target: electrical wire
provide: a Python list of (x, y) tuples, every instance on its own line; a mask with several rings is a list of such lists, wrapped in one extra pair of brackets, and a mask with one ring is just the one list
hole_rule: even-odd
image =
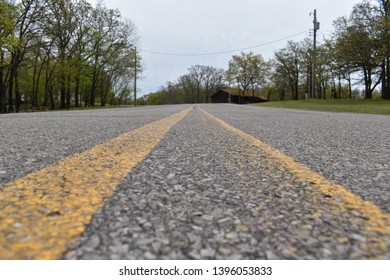
[(300, 35), (308, 33), (306, 29), (305, 31), (288, 36), (277, 40), (257, 45), (254, 46), (237, 49), (225, 51), (216, 52), (204, 53), (177, 53), (161, 52), (150, 50), (140, 49), (141, 52), (159, 55), (172, 56), (209, 56), (225, 54), (243, 51), (247, 50), (254, 49), (265, 46), (280, 42), (288, 39), (296, 37)]

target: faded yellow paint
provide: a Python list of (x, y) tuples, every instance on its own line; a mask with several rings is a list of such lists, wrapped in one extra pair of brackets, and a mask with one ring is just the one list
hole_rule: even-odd
[(192, 107), (166, 118), (149, 124), (124, 134), (84, 152), (59, 161), (52, 165), (30, 174), (3, 187), (0, 193), (0, 259), (56, 259), (63, 254), (68, 244), (75, 242), (80, 234), (85, 230), (85, 226), (90, 223), (92, 216), (102, 204), (104, 200), (112, 195), (115, 189), (123, 180), (131, 169), (144, 159), (174, 125), (188, 114)]
[[(363, 200), (360, 196), (354, 194), (346, 189), (345, 186), (338, 184), (334, 181), (326, 179), (324, 176), (302, 164), (269, 145), (250, 135), (228, 124), (222, 120), (212, 115), (198, 107), (201, 112), (227, 130), (233, 133), (246, 141), (255, 147), (260, 149), (266, 153), (274, 162), (283, 166), (291, 173), (295, 175), (298, 180), (302, 182), (308, 182), (312, 184), (312, 188), (320, 192), (323, 196), (315, 199), (321, 199), (327, 203), (332, 204), (337, 211), (336, 215), (348, 211), (357, 211), (367, 221), (364, 221), (365, 231), (374, 231), (383, 236), (390, 237), (390, 214), (383, 213), (379, 207), (368, 201)], [(379, 247), (384, 250), (387, 248), (387, 242), (373, 237), (369, 237), (370, 241), (374, 242)]]

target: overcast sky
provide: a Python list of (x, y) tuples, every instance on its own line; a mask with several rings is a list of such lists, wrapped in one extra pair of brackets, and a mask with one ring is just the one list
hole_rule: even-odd
[[(309, 15), (313, 10), (317, 8), (318, 20), (321, 24), (319, 35), (320, 39), (332, 32), (333, 28), (332, 23), (336, 18), (349, 14), (355, 4), (361, 0), (295, 0), (291, 1), (273, 0), (105, 0), (105, 4), (109, 8), (119, 9), (123, 17), (131, 19), (137, 27), (140, 38), (141, 55), (146, 66), (144, 77), (139, 83), (141, 94), (146, 94), (156, 91), (168, 81), (174, 81), (181, 75), (187, 73), (187, 69), (193, 65), (208, 65), (227, 69), (229, 61), (232, 55), (241, 53), (238, 51), (226, 54), (201, 56), (177, 56), (153, 54), (145, 51), (181, 54), (197, 54), (221, 52), (268, 44), (263, 46), (248, 50), (260, 55), (269, 60), (273, 55), (274, 51), (284, 47), (288, 40), (300, 41), (310, 36), (309, 30), (313, 28), (313, 17)], [(88, 0), (93, 4), (97, 0)]]

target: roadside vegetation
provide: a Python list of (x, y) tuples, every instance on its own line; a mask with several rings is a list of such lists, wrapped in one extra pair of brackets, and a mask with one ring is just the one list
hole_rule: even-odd
[[(274, 57), (265, 61), (261, 54), (251, 53), (242, 53), (231, 58), (228, 69), (215, 69), (210, 72), (211, 66), (197, 65), (189, 68), (188, 72), (174, 81), (167, 82), (159, 91), (148, 95), (143, 98), (145, 104), (210, 103), (210, 95), (224, 87), (239, 89), (242, 96), (254, 93), (261, 95), (272, 101), (281, 101), (310, 99), (329, 100), (331, 104), (340, 102), (340, 106), (346, 103), (354, 104), (358, 101), (344, 102), (343, 99), (372, 99), (375, 94), (380, 94), (381, 99), (390, 100), (390, 0), (364, 0), (354, 6), (349, 16), (341, 17), (334, 20), (334, 31), (329, 37), (322, 39), (317, 45), (314, 53), (314, 42), (310, 37), (300, 42), (288, 41), (285, 47), (274, 52)], [(325, 102), (313, 102), (313, 104), (320, 104)], [(368, 106), (376, 104), (367, 102)], [(312, 104), (302, 102), (298, 104)], [(294, 104), (292, 101), (286, 104)]]
[[(119, 11), (106, 8), (101, 0), (94, 8), (86, 0), (1, 0), (0, 5), (0, 113), (77, 108), (83, 107), (128, 105), (134, 103), (134, 81), (142, 72), (142, 59), (137, 51), (138, 37), (135, 25), (132, 21), (122, 17)], [(260, 95), (271, 101), (282, 101), (312, 99), (340, 101), (344, 99), (372, 99), (377, 93), (385, 100), (390, 100), (390, 0), (363, 0), (352, 8), (350, 15), (335, 19), (333, 34), (319, 41), (314, 52), (314, 42), (310, 37), (298, 42), (288, 41), (284, 48), (275, 51), (273, 57), (266, 59), (260, 54), (252, 52), (233, 55), (226, 70), (206, 65), (194, 65), (174, 81), (169, 81), (156, 92), (144, 96), (136, 100), (139, 105), (150, 105), (192, 103), (210, 103), (212, 94), (223, 88), (234, 88), (241, 96)]]
[(390, 100), (384, 100), (380, 98), (373, 98), (372, 100), (360, 99), (348, 99), (334, 100), (336, 99), (322, 100), (314, 99), (310, 100), (288, 101), (281, 101), (269, 102), (265, 103), (253, 104), (253, 106), (270, 107), (290, 109), (308, 110), (315, 111), (338, 112), (360, 113), (365, 114), (375, 114), (390, 115)]
[(25, 0), (21, 1), (1, 0), (0, 5), (0, 113), (93, 107), (97, 104), (103, 108), (107, 105), (116, 106), (130, 103), (131, 86), (135, 73), (141, 73), (142, 69), (139, 56), (136, 50), (138, 39), (136, 28), (133, 22), (122, 17), (119, 11), (107, 9), (101, 1), (94, 7), (84, 0)]

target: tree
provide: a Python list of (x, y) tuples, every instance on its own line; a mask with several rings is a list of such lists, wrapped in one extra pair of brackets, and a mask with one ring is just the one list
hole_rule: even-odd
[(205, 94), (205, 103), (209, 103), (211, 94), (221, 88), (222, 88), (223, 80), (225, 72), (223, 69), (219, 69), (211, 66), (204, 66), (203, 69), (203, 86)]
[(196, 97), (196, 86), (195, 82), (192, 78), (190, 74), (186, 74), (181, 76), (178, 78), (178, 84), (184, 94), (185, 98), (185, 103), (195, 103)]
[[(134, 24), (130, 21), (123, 22), (120, 15), (119, 11), (106, 9), (100, 1), (93, 13), (92, 19), (93, 29), (91, 40), (92, 49), (91, 50), (91, 58), (93, 67), (92, 84), (90, 95), (89, 105), (94, 107), (98, 80), (100, 75), (105, 71), (109, 71), (112, 77), (116, 71), (120, 71), (115, 67), (131, 67), (135, 59), (135, 55), (131, 56), (127, 55), (132, 48), (133, 50), (137, 40), (137, 36)], [(124, 66), (122, 58), (126, 57), (125, 65)], [(105, 99), (101, 92), (101, 98)], [(139, 69), (138, 73), (140, 73), (142, 69), (140, 68)], [(137, 67), (141, 67), (140, 62)], [(141, 59), (139, 56), (137, 60)]]
[(342, 91), (342, 85), (341, 81), (343, 80), (347, 81), (348, 85), (348, 98), (352, 100), (352, 75), (356, 70), (349, 61), (345, 58), (340, 50), (337, 45), (337, 41), (333, 39), (325, 41), (324, 47), (327, 53), (329, 67), (331, 79), (331, 87), (332, 95), (334, 99), (339, 99), (343, 96), (341, 95)]
[(202, 84), (203, 80), (205, 74), (204, 67), (200, 65), (194, 65), (196, 66), (192, 66), (187, 70), (189, 70), (189, 74), (191, 78), (194, 82), (196, 86), (196, 103), (200, 103), (201, 93)]
[(271, 79), (273, 86), (277, 89), (280, 101), (284, 101), (286, 96), (286, 91), (289, 86), (288, 83), (289, 83), (285, 76), (284, 75), (284, 67), (280, 64), (274, 59), (270, 61), (272, 69), (271, 74), (270, 80)]
[(281, 74), (277, 77), (282, 78), (283, 76), (285, 80), (284, 82), (291, 90), (293, 100), (299, 100), (299, 87), (301, 75), (301, 65), (302, 52), (300, 48), (298, 43), (291, 41), (289, 41), (286, 47), (276, 52), (275, 53), (274, 68)]
[(373, 8), (378, 16), (378, 20), (377, 21), (370, 19), (372, 23), (379, 32), (379, 38), (381, 42), (380, 53), (382, 60), (381, 68), (382, 72), (381, 74), (382, 82), (382, 98), (390, 100), (390, 0), (377, 0), (377, 4)]
[[(317, 87), (318, 97), (321, 99), (326, 99), (326, 95), (329, 84), (333, 82), (334, 80), (333, 74), (331, 66), (331, 55), (330, 50), (326, 44), (324, 44), (317, 47), (317, 61), (316, 65), (317, 67), (316, 71), (317, 75), (316, 82), (317, 80)], [(332, 97), (337, 98), (336, 90)], [(334, 82), (333, 87), (334, 91), (335, 84)]]
[[(18, 76), (19, 67), (23, 60), (26, 54), (31, 48), (31, 43), (34, 39), (36, 31), (37, 23), (43, 11), (43, 3), (38, 0), (25, 0), (17, 4), (16, 9), (17, 17), (16, 24), (14, 28), (17, 41), (16, 46), (10, 51), (11, 57), (9, 80), (9, 95), (10, 99), (9, 103), (11, 111), (13, 109), (12, 98), (14, 88), (15, 90), (15, 111), (19, 113), (21, 102), (21, 96), (19, 90), (19, 74)], [(35, 65), (35, 73), (37, 69), (37, 65)], [(33, 87), (33, 94), (35, 91), (35, 87)], [(36, 97), (31, 100), (35, 101)]]
[(67, 95), (67, 79), (70, 72), (70, 61), (73, 55), (68, 51), (72, 49), (71, 45), (73, 37), (77, 27), (77, 23), (75, 13), (76, 9), (75, 6), (75, 2), (64, 0), (47, 0), (46, 3), (48, 9), (45, 15), (46, 28), (45, 33), (55, 44), (58, 54), (59, 69), (58, 74), (60, 78), (60, 93), (61, 109), (69, 108), (70, 104), (69, 87)]
[(349, 18), (344, 17), (339, 19), (335, 22), (336, 30), (335, 36), (337, 41), (338, 54), (354, 68), (358, 70), (362, 74), (362, 78), (365, 88), (365, 98), (370, 99), (374, 90), (380, 83), (382, 78), (380, 65), (383, 60), (380, 55), (381, 41), (377, 39), (379, 35), (378, 32), (372, 22), (374, 18), (378, 20), (378, 16), (374, 14), (374, 10), (369, 2), (363, 2), (355, 6)]
[[(123, 93), (123, 89), (127, 89), (131, 93), (130, 86), (133, 82), (133, 78), (136, 74), (138, 79), (143, 70), (143, 67), (141, 62), (141, 58), (138, 53), (136, 53), (135, 49), (127, 49), (127, 51), (123, 51), (117, 58), (112, 60), (112, 63), (107, 64), (106, 71), (108, 74), (108, 78), (106, 85), (106, 90), (111, 85), (114, 87), (116, 94), (117, 92), (121, 97)], [(105, 106), (107, 95), (107, 90), (101, 99), (101, 105)], [(119, 98), (120, 102), (123, 98)], [(134, 58), (137, 54), (137, 59)], [(135, 72), (135, 66), (137, 70)]]
[[(13, 111), (19, 111), (22, 102), (24, 109), (40, 109), (50, 106), (52, 110), (58, 106), (68, 109), (73, 105), (77, 107), (84, 101), (86, 106), (90, 104), (95, 104), (95, 99), (104, 106), (108, 100), (113, 101), (124, 92), (113, 83), (127, 82), (127, 88), (133, 79), (136, 68), (138, 74), (142, 72), (142, 63), (135, 64), (134, 48), (138, 40), (135, 25), (129, 20), (123, 19), (119, 11), (106, 9), (100, 0), (95, 8), (84, 0), (24, 0), (22, 1), (0, 1), (0, 112)], [(141, 56), (137, 55), (137, 61), (141, 61)], [(119, 92), (114, 91), (119, 88)]]
[(83, 80), (87, 76), (88, 72), (88, 61), (90, 58), (90, 50), (91, 36), (92, 27), (90, 23), (91, 21), (93, 9), (89, 3), (85, 1), (80, 1), (76, 3), (75, 19), (77, 23), (75, 33), (74, 31), (72, 42), (73, 40), (72, 48), (70, 51), (73, 55), (72, 63), (73, 73), (75, 81), (74, 98), (75, 107), (79, 107), (81, 99), (80, 98), (80, 90), (81, 84)]
[[(13, 49), (16, 44), (16, 40), (14, 34), (14, 29), (16, 18), (16, 7), (12, 2), (8, 1), (1, 1), (0, 4), (0, 113), (6, 113), (6, 91), (5, 70), (9, 67), (10, 63), (6, 57), (7, 53), (7, 50)], [(11, 97), (12, 100), (12, 94)]]
[(251, 90), (254, 99), (256, 91), (263, 85), (264, 85), (270, 68), (269, 64), (263, 59), (261, 55), (256, 55), (251, 52), (247, 54), (243, 53), (233, 56), (229, 63), (229, 67), (226, 74), (228, 81), (233, 84), (236, 84), (240, 90), (242, 95), (246, 95), (248, 90)]

